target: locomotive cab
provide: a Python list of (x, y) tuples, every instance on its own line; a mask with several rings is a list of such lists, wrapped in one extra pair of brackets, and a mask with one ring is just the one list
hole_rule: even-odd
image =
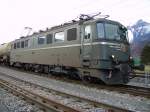
[(130, 65), (130, 48), (127, 36), (127, 30), (124, 26), (117, 22), (104, 19), (102, 20), (98, 20), (92, 23), (93, 22), (91, 22), (84, 24), (84, 37), (83, 35), (81, 50), (82, 48), (82, 63), (83, 67), (87, 67), (92, 69), (96, 69), (97, 71), (92, 72), (95, 74), (98, 74), (94, 76), (99, 76), (99, 77), (104, 83), (109, 84), (123, 84), (128, 82), (129, 81), (128, 77), (131, 70)]

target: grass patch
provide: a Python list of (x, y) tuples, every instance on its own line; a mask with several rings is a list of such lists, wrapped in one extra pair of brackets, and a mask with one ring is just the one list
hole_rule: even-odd
[(150, 65), (146, 65), (145, 68), (145, 72), (150, 72)]
[(135, 72), (142, 73), (149, 72), (150, 74), (150, 65), (145, 65), (145, 70), (143, 71), (138, 70), (134, 70)]

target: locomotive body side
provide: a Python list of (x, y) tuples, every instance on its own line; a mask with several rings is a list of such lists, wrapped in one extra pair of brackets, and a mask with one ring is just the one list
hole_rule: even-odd
[[(80, 32), (79, 28), (80, 28), (78, 24), (75, 24), (70, 26), (52, 30), (44, 32), (39, 34), (33, 35), (27, 38), (19, 39), (15, 41), (14, 41), (13, 45), (16, 43), (28, 40), (28, 46), (23, 48), (21, 48), (21, 44), (19, 48), (13, 49), (12, 48), (11, 55), (11, 60), (10, 60), (12, 65), (15, 64), (26, 64), (39, 65), (46, 66), (53, 65), (51, 66), (58, 65), (70, 67), (76, 67), (76, 68), (80, 67), (80, 40), (79, 36)], [(69, 41), (67, 39), (67, 31), (70, 29), (76, 29), (75, 34), (76, 32), (76, 39)], [(59, 34), (59, 32), (63, 32), (64, 34), (63, 41), (56, 41), (55, 38), (53, 38), (56, 34)], [(47, 44), (46, 37), (46, 36), (50, 34), (52, 35), (52, 40), (52, 42)], [(43, 43), (41, 44), (40, 45), (39, 38), (41, 38), (41, 37), (45, 39)]]

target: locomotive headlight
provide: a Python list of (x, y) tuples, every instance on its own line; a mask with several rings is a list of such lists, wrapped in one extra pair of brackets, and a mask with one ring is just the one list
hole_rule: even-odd
[(129, 59), (129, 61), (132, 67), (134, 66), (134, 61), (133, 57), (130, 56)]
[(131, 60), (133, 60), (133, 57), (131, 56), (128, 58)]
[(134, 62), (133, 57), (130, 56), (129, 59), (129, 60), (133, 65)]
[(112, 59), (116, 58), (115, 57), (115, 55), (111, 55)]
[(117, 64), (118, 64), (118, 60), (116, 56), (115, 55), (111, 55), (111, 57), (112, 61), (116, 63)]

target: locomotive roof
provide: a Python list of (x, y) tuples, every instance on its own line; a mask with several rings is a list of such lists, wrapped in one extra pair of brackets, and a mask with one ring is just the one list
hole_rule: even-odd
[(109, 20), (105, 18), (100, 18), (96, 19), (88, 19), (78, 20), (80, 21), (73, 20), (70, 22), (66, 23), (56, 26), (50, 28), (46, 28), (46, 30), (39, 30), (39, 32), (35, 32), (32, 34), (27, 36), (23, 36), (18, 39), (15, 40), (25, 39), (23, 38), (29, 38), (33, 36), (36, 36), (41, 34), (42, 35), (44, 33), (55, 30), (66, 27), (77, 24), (80, 25), (88, 23), (96, 22), (101, 21), (103, 21), (101, 22), (106, 21), (112, 23), (120, 24), (121, 25), (120, 23), (115, 21)]

